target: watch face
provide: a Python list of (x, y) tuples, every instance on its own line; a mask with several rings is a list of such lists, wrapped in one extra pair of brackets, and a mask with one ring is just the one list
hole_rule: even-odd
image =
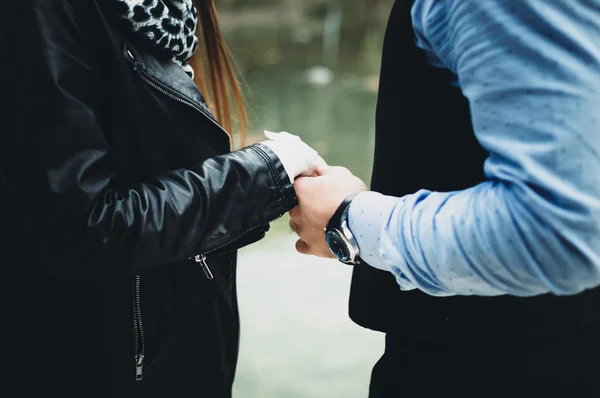
[(327, 242), (331, 251), (339, 260), (344, 261), (349, 261), (350, 257), (347, 243), (345, 241), (341, 235), (335, 231), (328, 231), (326, 235)]

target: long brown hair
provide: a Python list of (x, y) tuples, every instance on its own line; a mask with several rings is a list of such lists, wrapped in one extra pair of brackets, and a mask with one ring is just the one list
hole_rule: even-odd
[(195, 71), (195, 81), (205, 96), (208, 106), (226, 131), (231, 135), (234, 128), (239, 129), (241, 146), (245, 144), (247, 132), (247, 117), (240, 85), (233, 68), (230, 54), (221, 33), (216, 10), (214, 0), (193, 0), (199, 13), (197, 32), (201, 44), (199, 49), (190, 62)]

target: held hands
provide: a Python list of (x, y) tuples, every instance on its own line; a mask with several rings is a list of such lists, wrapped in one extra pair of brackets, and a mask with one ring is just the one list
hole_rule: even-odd
[(261, 142), (270, 148), (280, 159), (295, 189), (299, 205), (290, 211), (290, 225), (293, 231), (297, 233), (300, 238), (296, 244), (296, 248), (300, 253), (335, 259), (326, 242), (324, 230), (336, 210), (346, 197), (368, 190), (364, 182), (343, 167), (329, 167), (315, 150), (306, 144), (297, 136), (284, 132), (277, 133), (264, 131), (268, 140)]
[(278, 156), (284, 167), (292, 184), (297, 176), (309, 176), (314, 174), (315, 169), (326, 166), (324, 161), (317, 152), (305, 143), (297, 136), (284, 132), (276, 133), (264, 130), (264, 134), (269, 139), (260, 143), (267, 146)]
[(326, 242), (324, 230), (330, 219), (344, 199), (350, 195), (366, 191), (367, 187), (362, 180), (355, 176), (347, 169), (343, 167), (332, 167), (325, 165), (317, 168), (315, 177), (302, 177), (295, 180), (294, 187), (300, 204), (290, 211), (290, 227), (300, 238), (296, 244), (296, 248), (300, 253), (335, 259)]

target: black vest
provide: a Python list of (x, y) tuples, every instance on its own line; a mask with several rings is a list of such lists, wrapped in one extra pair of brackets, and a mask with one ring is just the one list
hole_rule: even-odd
[[(410, 13), (413, 0), (397, 0), (391, 14), (385, 38), (377, 109), (375, 158), (371, 189), (389, 195), (398, 196), (413, 193), (422, 188), (437, 191), (448, 191), (464, 189), (484, 181), (483, 164), (487, 154), (473, 135), (468, 101), (457, 87), (450, 85), (450, 71), (428, 65), (423, 52), (417, 48)], [(420, 291), (401, 292), (394, 278), (390, 273), (377, 270), (367, 265), (355, 266), (350, 301), (350, 316), (356, 323), (372, 329), (414, 337), (437, 338), (453, 336), (470, 340), (478, 339), (518, 338), (543, 334), (558, 334), (592, 320), (600, 308), (600, 289), (592, 290), (576, 296), (562, 297), (548, 295), (531, 298), (502, 297), (459, 297), (441, 298), (428, 296)]]

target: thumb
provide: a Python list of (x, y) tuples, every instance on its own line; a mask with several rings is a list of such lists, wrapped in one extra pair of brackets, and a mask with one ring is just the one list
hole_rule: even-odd
[(315, 162), (315, 172), (318, 176), (322, 176), (327, 174), (330, 172), (331, 168), (325, 161), (321, 156), (318, 156), (316, 161)]
[(305, 241), (301, 240), (298, 240), (296, 243), (296, 249), (299, 253), (307, 255), (310, 253), (310, 249), (308, 245)]

